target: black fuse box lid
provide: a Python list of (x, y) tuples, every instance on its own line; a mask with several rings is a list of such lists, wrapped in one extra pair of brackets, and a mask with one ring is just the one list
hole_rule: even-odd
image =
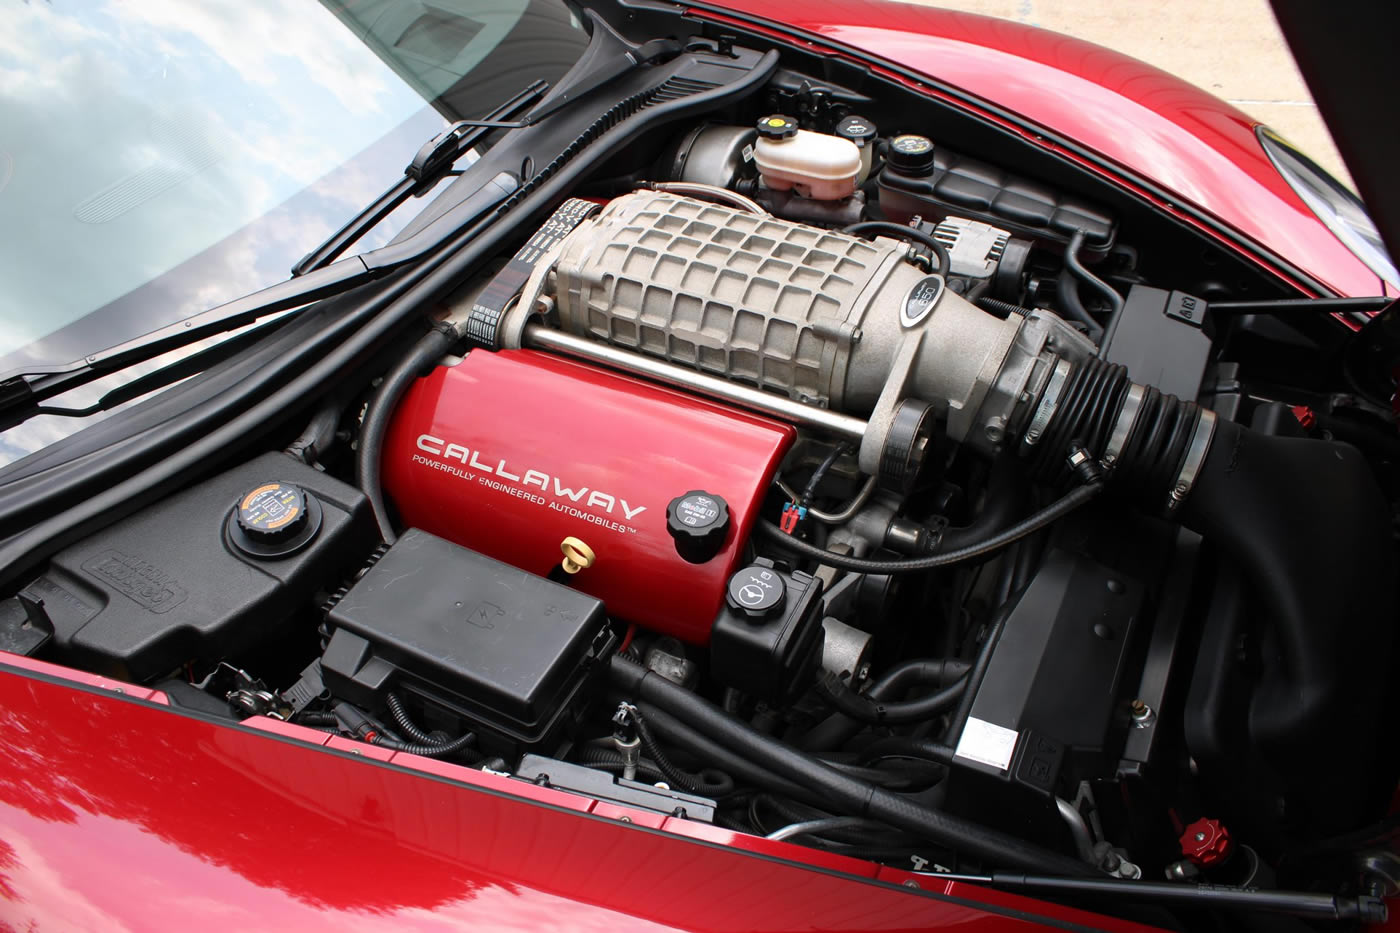
[(602, 601), (416, 529), (409, 529), (332, 609), (328, 619), (335, 630), (322, 658), (323, 676), (332, 692), (369, 707), (382, 709), (386, 692), (404, 690), (432, 700), (500, 732), (531, 743), (544, 734), (590, 673), (588, 661), (613, 641)]

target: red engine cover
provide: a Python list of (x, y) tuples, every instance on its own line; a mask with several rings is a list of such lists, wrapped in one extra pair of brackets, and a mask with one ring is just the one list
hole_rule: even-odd
[[(441, 366), (411, 388), (395, 414), (387, 437), (382, 466), (385, 489), (404, 522), (534, 573), (545, 575), (561, 561), (560, 543), (569, 535), (583, 540), (597, 554), (593, 565), (570, 580), (578, 588), (605, 601), (610, 614), (700, 645), (708, 642), (710, 629), (774, 471), (796, 435), (792, 428), (683, 394), (532, 350), (499, 352), (472, 352), (456, 366)], [(697, 488), (721, 496), (728, 504), (732, 524), (722, 548), (714, 559), (698, 565), (682, 561), (667, 530), (666, 509), (671, 499)]]

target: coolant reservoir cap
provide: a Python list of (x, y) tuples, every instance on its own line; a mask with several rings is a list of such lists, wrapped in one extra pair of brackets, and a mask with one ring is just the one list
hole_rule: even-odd
[(730, 514), (727, 504), (721, 497), (702, 490), (692, 490), (670, 501), (667, 510), (667, 529), (674, 540), (678, 554), (686, 561), (697, 564), (706, 562), (716, 556), (722, 547), (730, 524)]
[(784, 115), (774, 114), (760, 118), (756, 125), (757, 132), (760, 137), (772, 139), (785, 139), (795, 136), (800, 128), (798, 122), (795, 118)]
[(294, 552), (314, 538), (321, 524), (322, 512), (319, 502), (313, 496), (294, 484), (280, 481), (269, 481), (247, 491), (237, 500), (227, 522), (228, 537), (238, 549), (252, 556), (266, 558), (280, 557)]
[(904, 175), (919, 176), (926, 175), (933, 169), (935, 161), (934, 144), (928, 137), (912, 134), (905, 134), (894, 137), (890, 142), (887, 159), (890, 168)]

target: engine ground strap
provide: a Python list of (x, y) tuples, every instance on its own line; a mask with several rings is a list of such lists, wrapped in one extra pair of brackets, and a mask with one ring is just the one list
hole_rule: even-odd
[(596, 202), (574, 198), (563, 202), (487, 286), (482, 292), (471, 309), (466, 324), (466, 338), (479, 346), (493, 351), (500, 349), (500, 328), (507, 308), (521, 292), (538, 262), (583, 221), (601, 209)]

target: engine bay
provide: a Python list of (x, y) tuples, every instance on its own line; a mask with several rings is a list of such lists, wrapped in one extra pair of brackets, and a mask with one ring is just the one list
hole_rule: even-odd
[[(269, 717), (632, 806), (928, 873), (1009, 869), (1085, 879), (1327, 889), (1367, 896), (1367, 847), (1330, 844), (1383, 820), (1398, 770), (1388, 715), (1394, 650), (1396, 441), (1390, 408), (1346, 382), (1346, 321), (1271, 314), (1270, 304), (1299, 296), (1276, 276), (1082, 169), (1055, 161), (891, 80), (834, 75), (807, 54), (693, 35), (666, 54), (675, 74), (577, 138), (592, 146), (616, 123), (725, 86), (718, 70), (744, 71), (733, 92), (611, 149), (579, 179), (541, 163), (528, 183), (557, 194), (374, 358), (357, 382), (308, 401), (300, 423), (258, 436), (251, 451), (64, 546), (0, 604), (0, 647), (157, 689), (185, 712), (228, 720)], [(517, 161), (521, 129), (482, 144), (482, 163)]]

